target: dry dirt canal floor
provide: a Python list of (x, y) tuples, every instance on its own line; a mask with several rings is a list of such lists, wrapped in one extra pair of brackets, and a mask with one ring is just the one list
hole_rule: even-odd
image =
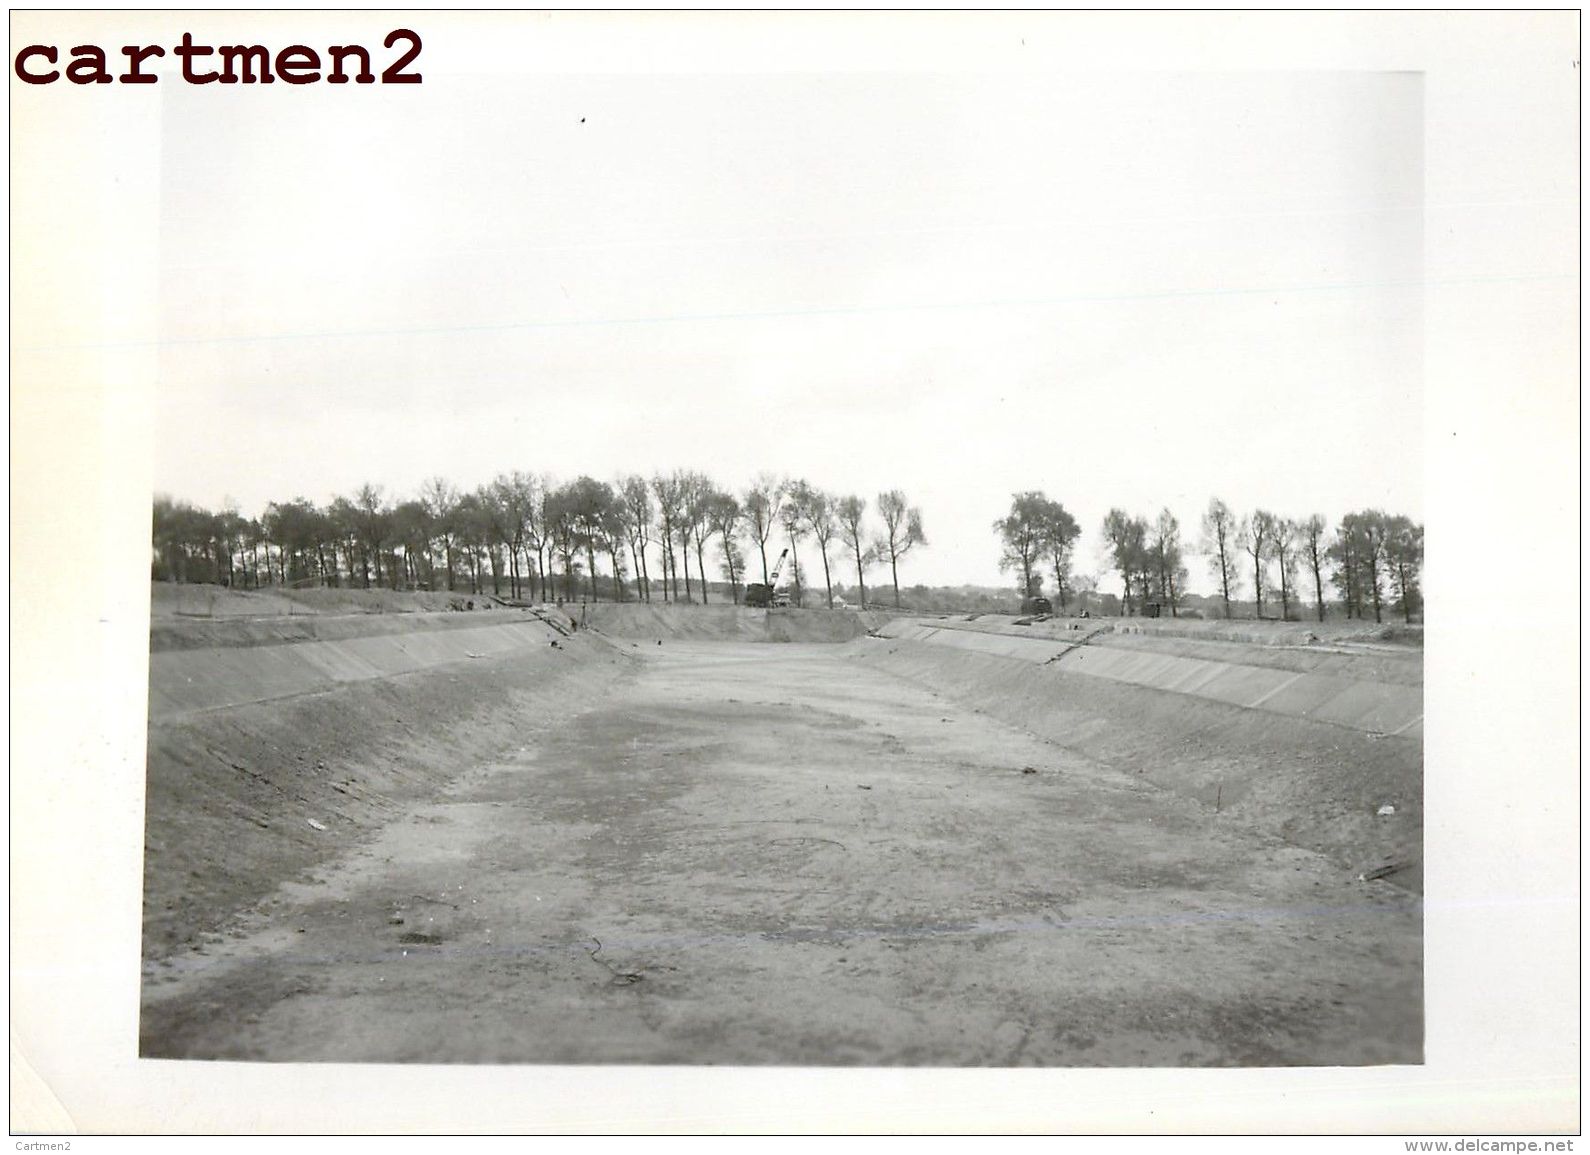
[(1383, 882), (1358, 883), (1343, 866), (1246, 829), (1194, 802), (1076, 756), (920, 688), (845, 660), (842, 646), (672, 643), (650, 646), (616, 695), (553, 720), (527, 718), (522, 747), (504, 761), (468, 769), (443, 798), (409, 812), (314, 879), (284, 887), (222, 940), (146, 967), (142, 1051), (145, 1056), (348, 1061), (848, 1065), (1337, 1065), (1421, 1061), (1421, 921), (1416, 899)]

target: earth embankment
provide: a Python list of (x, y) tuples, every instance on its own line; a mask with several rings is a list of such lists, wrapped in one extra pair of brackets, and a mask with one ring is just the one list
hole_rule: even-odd
[(278, 885), (336, 857), (477, 762), (517, 747), (562, 716), (569, 702), (598, 694), (621, 678), (632, 661), (608, 641), (580, 633), (550, 610), (497, 615), (419, 614), (205, 621), (152, 635), (145, 826), (144, 954), (156, 956), (218, 930), (234, 912), (270, 893)]

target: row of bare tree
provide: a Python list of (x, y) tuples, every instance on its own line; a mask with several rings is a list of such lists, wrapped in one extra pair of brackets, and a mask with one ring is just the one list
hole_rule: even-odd
[(652, 600), (655, 581), (663, 601), (709, 601), (709, 554), (737, 603), (753, 548), (764, 584), (770, 580), (769, 555), (787, 541), (796, 603), (801, 598), (800, 544), (810, 538), (819, 549), (829, 606), (833, 604), (831, 561), (836, 548), (848, 553), (865, 603), (865, 570), (887, 560), (898, 606), (898, 564), (925, 541), (920, 510), (896, 489), (877, 496), (878, 531), (868, 520), (868, 502), (859, 496), (830, 494), (806, 482), (762, 475), (738, 493), (721, 487), (699, 471), (679, 470), (646, 478), (634, 474), (610, 483), (583, 476), (568, 482), (514, 471), (466, 493), (439, 477), (426, 482), (416, 497), (393, 502), (374, 484), (320, 506), (302, 498), (269, 504), (259, 518), (247, 518), (231, 507), (215, 513), (165, 496), (155, 498), (153, 513), (153, 575), (157, 580), (219, 582), (239, 588), (316, 585), (468, 590), (547, 600), (602, 597), (604, 584), (612, 600)]
[[(1079, 524), (1060, 502), (1052, 500), (1039, 490), (1014, 494), (1009, 514), (993, 523), (1002, 545), (1000, 568), (1019, 571), (1023, 598), (1039, 596), (1044, 581), (1039, 569), (1046, 564), (1053, 574), (1059, 607), (1065, 610), (1074, 591), (1072, 574), (1074, 547), (1080, 535)], [(1103, 522), (1102, 535), (1112, 562), (1122, 575), (1125, 594), (1122, 603), (1123, 614), (1153, 601), (1175, 609), (1185, 594), (1186, 569), (1183, 564), (1179, 522), (1168, 508), (1152, 523), (1113, 508)]]
[(1332, 531), (1322, 514), (1294, 520), (1260, 509), (1239, 518), (1218, 498), (1212, 500), (1203, 517), (1205, 547), (1229, 617), (1231, 598), (1251, 571), (1256, 612), (1262, 618), (1266, 591), (1280, 600), (1282, 619), (1290, 618), (1293, 604), (1302, 602), (1297, 591), (1297, 575), (1300, 568), (1312, 583), (1318, 618), (1324, 621), (1327, 575), (1349, 617), (1364, 618), (1371, 609), (1378, 623), (1388, 605), (1409, 620), (1422, 611), (1421, 581), (1425, 529), (1406, 516), (1370, 509), (1345, 514)]
[[(1299, 574), (1313, 586), (1315, 613), (1325, 620), (1327, 585), (1335, 591), (1347, 616), (1381, 620), (1387, 607), (1401, 612), (1408, 622), (1422, 609), (1423, 528), (1406, 517), (1369, 509), (1344, 515), (1333, 531), (1321, 514), (1295, 521), (1261, 509), (1240, 517), (1218, 498), (1212, 500), (1202, 519), (1202, 550), (1207, 556), (1229, 619), (1233, 600), (1250, 574), (1256, 616), (1265, 617), (1265, 596), (1279, 601), (1280, 616), (1288, 621), (1304, 600), (1299, 593)], [(1152, 521), (1115, 507), (1103, 520), (1101, 534), (1106, 558), (1122, 580), (1121, 614), (1130, 614), (1154, 605), (1176, 616), (1185, 599), (1188, 574), (1179, 520), (1167, 507)], [(1037, 490), (1014, 494), (1008, 514), (993, 524), (1002, 546), (1000, 568), (1018, 571), (1023, 598), (1041, 592), (1044, 565), (1052, 570), (1060, 608), (1064, 610), (1073, 591), (1073, 548), (1079, 536), (1079, 525), (1063, 505)]]

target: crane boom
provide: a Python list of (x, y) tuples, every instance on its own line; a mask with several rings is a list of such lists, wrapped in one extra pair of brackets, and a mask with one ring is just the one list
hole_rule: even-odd
[(788, 597), (778, 592), (778, 585), (789, 550), (785, 548), (781, 553), (770, 573), (768, 583), (751, 583), (746, 587), (745, 604), (753, 608), (780, 608), (788, 606)]

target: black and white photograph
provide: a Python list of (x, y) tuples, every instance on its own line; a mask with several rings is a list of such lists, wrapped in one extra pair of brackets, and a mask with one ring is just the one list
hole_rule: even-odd
[(713, 1132), (1574, 1133), (1578, 1126), (1578, 13), (281, 12), (13, 12), (11, 22), (13, 1132)]

